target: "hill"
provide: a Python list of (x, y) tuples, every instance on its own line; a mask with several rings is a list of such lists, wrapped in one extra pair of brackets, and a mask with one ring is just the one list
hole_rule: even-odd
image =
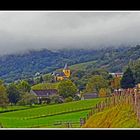
[(57, 69), (63, 68), (65, 63), (68, 63), (69, 66), (76, 64), (78, 64), (76, 67), (76, 65), (71, 67), (72, 69), (81, 68), (87, 68), (85, 67), (92, 69), (100, 68), (104, 68), (111, 72), (120, 72), (123, 70), (124, 66), (128, 64), (130, 60), (135, 60), (139, 59), (140, 53), (140, 46), (138, 45), (135, 47), (131, 47), (111, 48), (107, 48), (95, 50), (89, 49), (69, 49), (53, 51), (45, 49), (44, 50), (36, 51), (29, 51), (28, 53), (22, 54), (17, 54), (1, 56), (0, 59), (0, 77), (7, 82), (11, 82), (15, 80), (29, 78), (34, 77), (37, 72), (44, 74), (51, 72)]
[(95, 59), (97, 59), (98, 55), (98, 51), (94, 50), (85, 50), (81, 49), (77, 50), (64, 50), (52, 51), (45, 49), (44, 50), (38, 51), (29, 51), (28, 53), (22, 54), (16, 54), (1, 56), (0, 59), (0, 77), (7, 82), (11, 82), (15, 80), (28, 78), (33, 77), (34, 77), (36, 72), (42, 73), (42, 74), (51, 72), (57, 69), (64, 67), (64, 63), (68, 63), (68, 65), (77, 64), (77, 63), (86, 62)]
[(117, 106), (107, 109), (102, 112), (100, 112), (92, 116), (89, 119), (83, 127), (84, 128), (140, 128), (140, 126), (136, 118), (136, 115), (132, 110), (130, 105), (117, 105)]

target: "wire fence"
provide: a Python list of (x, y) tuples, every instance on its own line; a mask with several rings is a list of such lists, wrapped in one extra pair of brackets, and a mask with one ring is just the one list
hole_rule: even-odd
[(111, 96), (106, 98), (105, 100), (98, 103), (93, 107), (87, 115), (86, 117), (82, 118), (80, 118), (80, 127), (82, 127), (87, 121), (91, 116), (99, 112), (101, 112), (108, 108), (113, 107), (114, 107), (119, 104), (123, 104), (130, 105), (132, 106), (132, 110), (136, 113), (138, 122), (140, 123), (140, 94), (133, 89), (127, 89), (125, 90), (119, 91), (115, 91)]

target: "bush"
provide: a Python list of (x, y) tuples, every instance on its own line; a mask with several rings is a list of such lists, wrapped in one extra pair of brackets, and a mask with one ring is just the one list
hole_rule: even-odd
[(52, 95), (51, 102), (53, 103), (57, 103), (55, 104), (62, 103), (64, 102), (64, 100), (61, 96), (55, 95), (53, 97)]
[(75, 95), (74, 100), (77, 101), (81, 99), (79, 96)]
[(65, 102), (69, 102), (73, 101), (73, 99), (71, 96), (67, 98), (65, 98), (64, 102), (67, 103)]
[(50, 104), (51, 100), (50, 98), (46, 98), (46, 103), (49, 104)]
[(18, 103), (18, 105), (30, 105), (30, 106), (37, 103), (38, 101), (35, 95), (31, 94), (26, 92), (26, 94), (25, 92), (22, 96), (22, 98)]

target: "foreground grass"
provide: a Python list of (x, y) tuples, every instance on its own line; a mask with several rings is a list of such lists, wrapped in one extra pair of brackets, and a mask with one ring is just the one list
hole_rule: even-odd
[(140, 126), (140, 125), (137, 120), (136, 118), (136, 114), (133, 111), (130, 105), (126, 105), (122, 104), (124, 105), (118, 105), (118, 106), (107, 109), (104, 111), (96, 114), (90, 117), (89, 120), (87, 120), (86, 124), (82, 127), (87, 128), (139, 128)]
[(31, 108), (31, 109), (15, 111), (11, 112), (3, 113), (0, 114), (0, 123), (2, 123), (3, 127), (10, 128), (18, 128), (35, 127), (61, 127), (57, 125), (53, 125), (57, 122), (55, 121), (70, 121), (80, 124), (78, 123), (80, 118), (80, 117), (84, 117), (93, 106), (100, 101), (104, 99), (100, 98), (97, 98), (97, 99), (84, 100), (67, 103), (54, 105), (50, 105), (36, 108)]
[(86, 115), (89, 111), (90, 110), (85, 110), (87, 111), (81, 111), (70, 113), (59, 115), (52, 116), (40, 118), (26, 120), (17, 118), (5, 118), (7, 117), (0, 118), (0, 120), (2, 123), (3, 127), (8, 128), (58, 128), (65, 127), (65, 122), (71, 122), (73, 127), (78, 127), (76, 128), (80, 127), (79, 121), (80, 117), (85, 117)]

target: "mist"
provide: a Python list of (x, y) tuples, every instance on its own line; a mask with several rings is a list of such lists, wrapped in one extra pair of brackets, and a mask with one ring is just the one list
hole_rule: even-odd
[(31, 12), (7, 11), (5, 12), (1, 11), (0, 14), (0, 55), (7, 54), (18, 53), (22, 53), (32, 49), (37, 50), (44, 49), (44, 48), (52, 50), (60, 49), (65, 48), (90, 48), (95, 49), (107, 47), (116, 47), (122, 45), (132, 45), (140, 44), (140, 12), (56, 12), (46, 12), (48, 11), (42, 12)]

